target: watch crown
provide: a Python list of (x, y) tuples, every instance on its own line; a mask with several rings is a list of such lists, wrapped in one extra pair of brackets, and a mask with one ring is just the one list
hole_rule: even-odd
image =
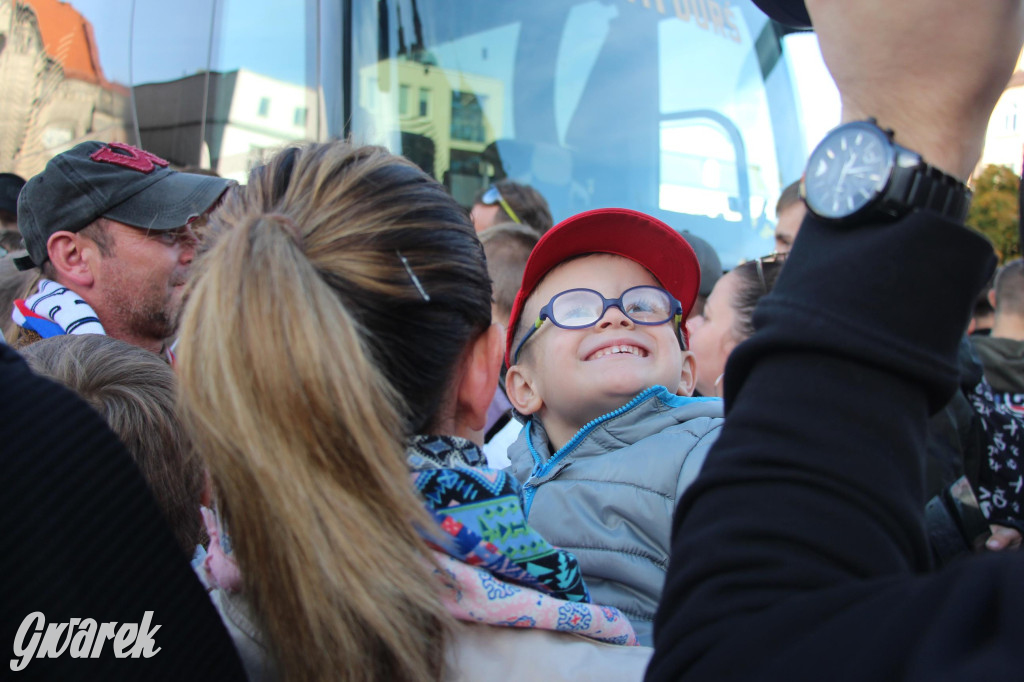
[(891, 128), (882, 128), (878, 124), (876, 117), (868, 117), (867, 122), (883, 131), (890, 139), (894, 139), (894, 130)]

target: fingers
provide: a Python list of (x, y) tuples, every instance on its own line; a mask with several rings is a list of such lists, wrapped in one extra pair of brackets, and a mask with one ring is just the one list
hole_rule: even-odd
[(1022, 536), (1020, 532), (1013, 528), (992, 524), (990, 527), (993, 535), (986, 542), (986, 549), (992, 551), (1015, 550), (1020, 548), (1022, 541)]

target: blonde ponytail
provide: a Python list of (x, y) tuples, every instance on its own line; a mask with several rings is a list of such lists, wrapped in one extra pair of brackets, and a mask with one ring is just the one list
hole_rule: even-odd
[[(295, 210), (280, 205), (273, 216), (238, 205), (217, 242), (203, 258), (184, 313), (178, 354), (185, 418), (208, 465), (242, 571), (247, 593), (266, 631), (284, 680), (436, 680), (442, 676), (448, 619), (441, 607), (416, 526), (429, 527), (430, 522), (410, 485), (404, 457), (405, 429), (401, 398), (378, 370), (361, 324), (328, 280), (336, 269), (328, 266), (332, 225), (321, 219), (311, 196)], [(364, 277), (373, 280), (373, 259), (367, 260)]]

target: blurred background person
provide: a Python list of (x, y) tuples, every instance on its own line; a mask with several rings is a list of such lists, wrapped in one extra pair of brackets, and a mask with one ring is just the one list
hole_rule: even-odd
[(478, 233), (500, 223), (511, 222), (532, 227), (541, 235), (551, 228), (553, 221), (549, 206), (544, 197), (534, 187), (509, 180), (501, 180), (493, 184), (488, 188), (477, 193), (471, 211), (471, 217), (474, 227)]
[(9, 252), (23, 249), (21, 236), (18, 230), (17, 211), (17, 200), (21, 189), (26, 183), (25, 179), (15, 173), (0, 173), (0, 249)]
[(792, 183), (785, 188), (778, 199), (776, 206), (775, 253), (788, 253), (791, 248), (806, 214), (806, 206), (800, 195), (800, 180)]
[[(532, 227), (511, 223), (500, 223), (478, 234), (487, 260), (487, 267), (493, 288), (492, 315), (493, 321), (507, 327), (513, 304), (521, 283), (526, 263), (533, 248), (539, 239), (538, 233)], [(523, 426), (512, 416), (511, 405), (505, 393), (504, 376), (504, 364), (492, 403), (488, 411), (483, 450), (489, 465), (497, 470), (510, 466), (507, 451)]]
[(696, 357), (697, 377), (697, 391), (704, 396), (721, 396), (723, 388), (721, 384), (726, 362), (734, 347), (750, 337), (754, 331), (752, 319), (753, 311), (760, 299), (771, 291), (781, 270), (786, 257), (782, 254), (773, 254), (737, 266), (718, 280), (705, 305), (703, 314), (689, 318), (687, 322), (691, 350)]
[(38, 271), (23, 271), (18, 269), (14, 263), (14, 254), (8, 254), (0, 257), (0, 332), (4, 341), (10, 344), (14, 342), (19, 335), (20, 329), (13, 319), (12, 314), (15, 300), (24, 298), (34, 293), (41, 275)]
[(1000, 400), (1024, 416), (1024, 261), (1016, 259), (1003, 266), (996, 275), (994, 285), (987, 295), (987, 300), (994, 310), (993, 323), (989, 335), (971, 335), (971, 343), (983, 366), (985, 377)]
[(204, 483), (203, 470), (182, 427), (176, 404), (177, 381), (173, 370), (160, 356), (111, 337), (90, 334), (56, 336), (30, 345), (19, 351), (34, 371), (68, 387), (99, 413), (127, 448), (147, 483), (184, 553), (190, 558), (205, 538), (199, 513)]

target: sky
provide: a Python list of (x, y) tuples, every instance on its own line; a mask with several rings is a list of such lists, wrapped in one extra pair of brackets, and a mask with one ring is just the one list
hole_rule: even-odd
[[(265, 75), (289, 82), (302, 82), (305, 76), (306, 3), (287, 0), (215, 0), (174, 0), (170, 2), (119, 0), (71, 0), (71, 4), (92, 23), (106, 77), (112, 81), (127, 84), (170, 80), (189, 75), (205, 68), (209, 55), (213, 70), (226, 71), (244, 65)], [(210, 44), (210, 20), (213, 16), (221, 30), (215, 30), (218, 40)], [(136, 30), (131, 46), (125, 37), (129, 35), (133, 10)]]

